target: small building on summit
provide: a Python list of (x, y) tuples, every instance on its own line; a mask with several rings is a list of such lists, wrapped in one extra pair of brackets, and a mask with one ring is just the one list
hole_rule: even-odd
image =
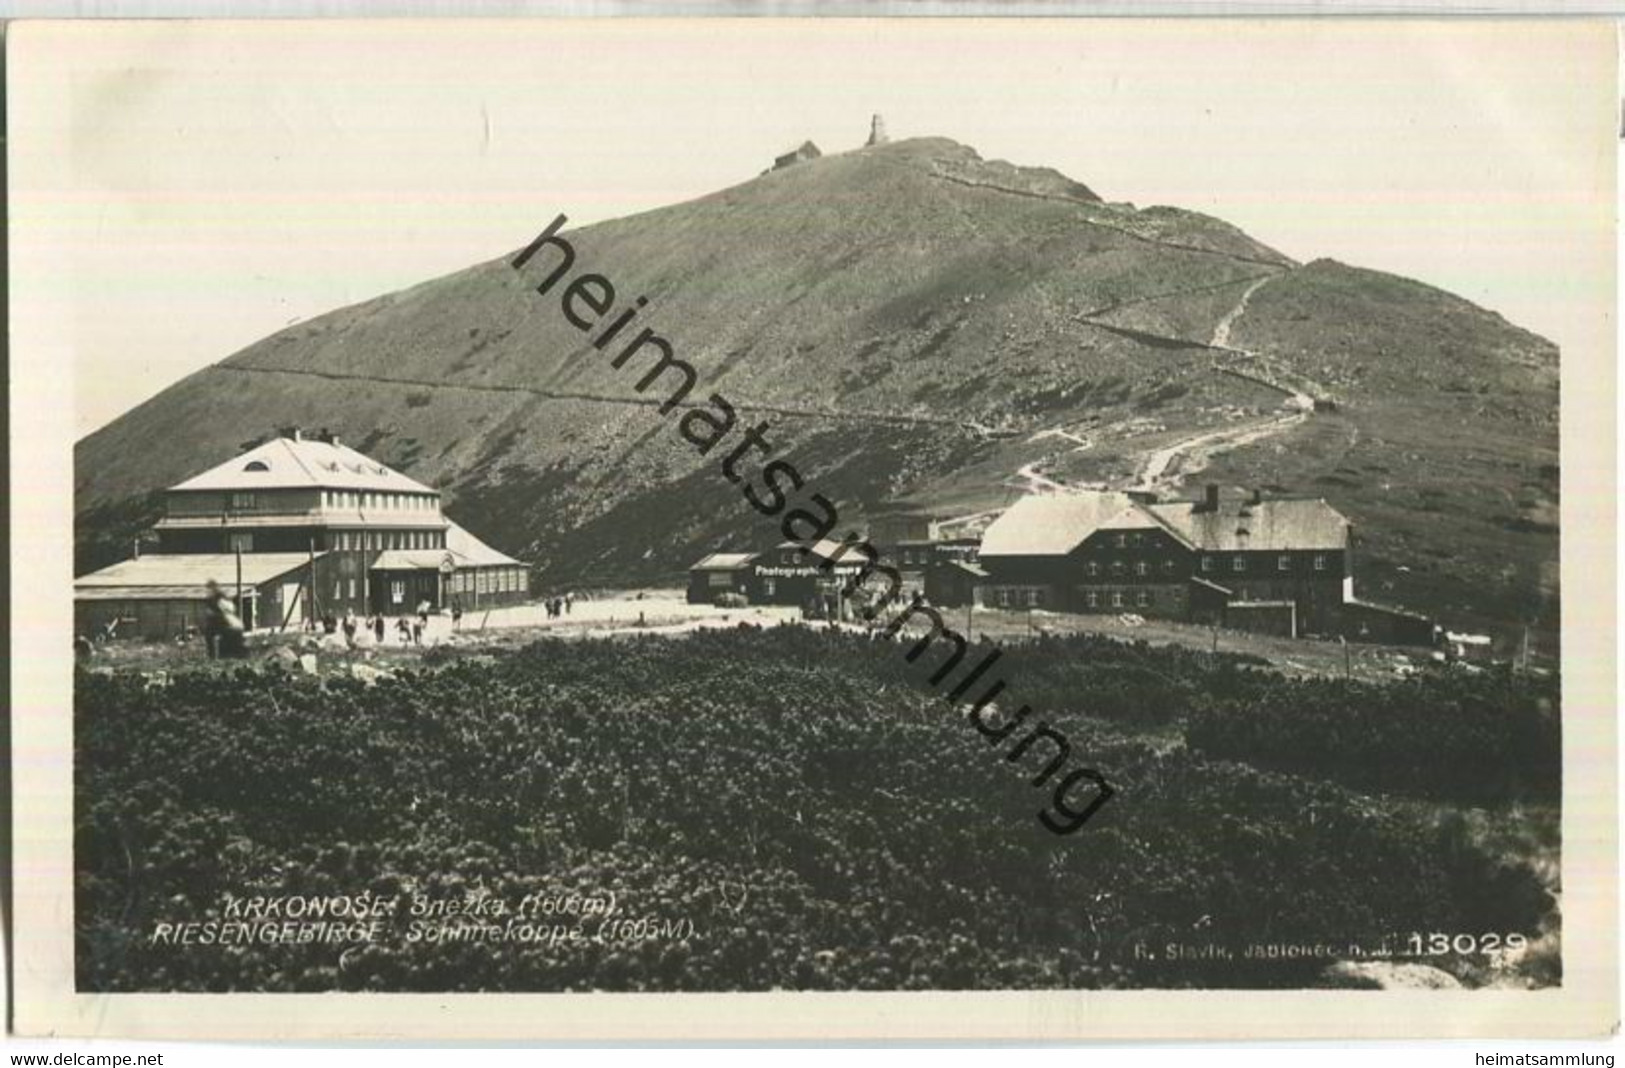
[(772, 170), (779, 170), (802, 162), (820, 158), (822, 153), (812, 141), (808, 140), (803, 142), (799, 147), (775, 158)]
[(242, 561), (240, 614), (251, 628), (300, 626), (328, 615), (408, 614), (426, 602), (433, 611), (459, 604), (467, 611), (521, 602), (529, 597), (529, 566), (491, 548), (442, 514), (440, 493), (346, 446), (330, 433), (311, 438), (290, 428), (274, 438), (166, 490), (164, 515), (156, 525), (157, 551), (75, 579), (76, 619), (82, 632), (168, 637), (195, 620), (196, 604), (210, 578), (234, 596), (239, 584), (238, 561)]

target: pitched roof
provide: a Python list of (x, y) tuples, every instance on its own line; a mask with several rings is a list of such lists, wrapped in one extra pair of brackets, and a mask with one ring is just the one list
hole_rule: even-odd
[[(234, 554), (151, 554), (117, 563), (74, 580), (75, 596), (81, 599), (135, 599), (204, 597), (208, 580), (214, 580), (224, 588), (235, 588), (238, 557)], [(257, 586), (307, 565), (311, 558), (307, 553), (244, 553), (241, 557), (244, 586)]]
[(1121, 530), (1142, 530), (1148, 527), (1159, 528), (1189, 548), (1195, 548), (1182, 532), (1139, 502), (1131, 501), (1123, 510), (1097, 527), (1098, 531)]
[(174, 490), (251, 490), (313, 487), (353, 490), (431, 493), (436, 491), (344, 445), (317, 440), (277, 437), (170, 488)]
[(453, 553), (446, 549), (430, 549), (400, 550), (381, 551), (369, 570), (415, 570), (438, 571), (449, 555), (454, 566), (463, 566), (463, 562)]
[[(797, 550), (798, 558), (827, 560), (836, 559), (839, 563), (858, 562), (865, 558), (860, 550), (866, 543), (861, 541), (848, 543), (829, 538), (823, 538), (814, 543), (791, 540), (781, 542), (774, 547), (774, 551)], [(849, 560), (848, 555), (854, 553), (858, 555)]]
[(1348, 520), (1322, 499), (1288, 498), (1246, 502), (1223, 502), (1216, 511), (1204, 511), (1197, 502), (1177, 501), (1142, 506), (1200, 550), (1220, 552), (1243, 551), (1336, 550), (1347, 546)]
[(1104, 523), (1114, 518), (1133, 503), (1126, 494), (1115, 492), (1085, 492), (1071, 494), (1033, 495), (1022, 498), (998, 517), (985, 531), (982, 539), (981, 558), (1005, 556), (1054, 556), (1068, 554)]
[(506, 555), (486, 544), (455, 522), (448, 521), (445, 537), (447, 548), (459, 557), (458, 566), (522, 566), (522, 562)]
[(756, 558), (757, 554), (751, 553), (719, 553), (708, 554), (690, 567), (692, 571), (716, 571), (735, 570), (746, 566)]

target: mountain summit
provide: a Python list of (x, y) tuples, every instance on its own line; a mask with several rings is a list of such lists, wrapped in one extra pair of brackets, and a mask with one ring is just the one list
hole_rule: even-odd
[[(693, 201), (566, 232), (580, 266), (614, 279), (617, 293), (647, 298), (637, 315), (698, 370), (702, 390), (725, 392), (752, 421), (769, 421), (778, 449), (854, 516), (900, 502), (943, 516), (974, 515), (1071, 484), (1171, 489), (1205, 465), (1208, 477), (1328, 498), (1361, 531), (1360, 584), (1385, 599), (1485, 626), (1556, 627), (1557, 355), (1554, 345), (1454, 296), (1418, 283), (1321, 259), (1303, 266), (1219, 219), (1179, 209), (1111, 203), (1059, 171), (986, 160), (953, 140), (922, 137), (805, 159)], [(330, 426), (363, 452), (444, 491), (449, 512), (511, 554), (541, 562), (543, 583), (602, 584), (668, 577), (713, 548), (754, 546), (774, 534), (559, 310), (508, 264), (510, 255), (285, 329), (188, 378), (81, 441), (75, 449), (78, 570), (119, 559), (130, 535), (155, 517), (158, 490), (203, 470), (276, 425)], [(515, 249), (572, 206), (538, 198), (535, 218), (518, 223)]]

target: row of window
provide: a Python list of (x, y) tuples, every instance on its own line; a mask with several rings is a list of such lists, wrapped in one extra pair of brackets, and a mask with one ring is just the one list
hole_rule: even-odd
[(1004, 587), (993, 588), (993, 603), (1000, 607), (1008, 608), (1017, 607), (1041, 607), (1044, 603), (1044, 590), (1040, 588), (1012, 589)]
[[(1231, 559), (1231, 572), (1241, 573), (1247, 571), (1247, 560), (1245, 556), (1237, 555)], [(1292, 557), (1288, 554), (1282, 554), (1277, 557), (1277, 571), (1287, 572), (1292, 570)], [(1328, 563), (1327, 554), (1321, 553), (1313, 556), (1312, 564), (1314, 571), (1323, 571), (1327, 569)], [(1201, 571), (1210, 572), (1215, 570), (1217, 565), (1214, 556), (1203, 555), (1201, 562)]]
[[(1108, 570), (1112, 576), (1122, 576), (1127, 572), (1127, 566), (1123, 561), (1115, 561), (1110, 564)], [(1134, 573), (1140, 576), (1147, 576), (1151, 574), (1152, 568), (1150, 563), (1146, 561), (1138, 561), (1134, 566)], [(1087, 574), (1091, 576), (1099, 576), (1102, 572), (1102, 565), (1095, 561), (1089, 561), (1086, 565)], [(1172, 559), (1163, 561), (1161, 570), (1166, 574), (1171, 575), (1176, 571), (1176, 562)]]
[(451, 578), (451, 593), (456, 594), (476, 594), (528, 592), (524, 569), (516, 568), (498, 568), (456, 572)]
[[(1134, 575), (1149, 576), (1154, 569), (1150, 561), (1138, 561), (1133, 566)], [(1241, 573), (1247, 571), (1247, 557), (1236, 554), (1231, 561), (1231, 571)], [(1112, 576), (1124, 576), (1129, 567), (1122, 561), (1114, 561), (1106, 569)], [(1292, 570), (1292, 557), (1286, 553), (1277, 557), (1277, 571), (1287, 572)], [(1205, 554), (1201, 559), (1201, 571), (1212, 573), (1217, 565), (1215, 557)], [(1328, 567), (1326, 554), (1316, 554), (1313, 558), (1313, 568), (1317, 571), (1324, 571)], [(1103, 573), (1103, 567), (1099, 562), (1090, 561), (1085, 564), (1087, 574), (1094, 577)], [(1165, 575), (1173, 575), (1177, 568), (1176, 560), (1169, 559), (1162, 561), (1161, 570)]]
[(444, 547), (444, 531), (406, 530), (404, 531), (336, 532), (330, 535), (330, 544), (333, 549), (340, 551), (393, 550), (439, 549)]
[[(1109, 595), (1110, 607), (1117, 608), (1127, 607), (1124, 591), (1112, 591)], [(1141, 590), (1134, 593), (1134, 606), (1143, 608), (1151, 606), (1151, 599), (1148, 591)], [(1088, 591), (1085, 596), (1086, 606), (1091, 609), (1101, 607), (1101, 594), (1097, 591)]]
[(435, 510), (436, 498), (430, 495), (387, 492), (322, 490), (322, 506), (332, 509), (356, 509), (430, 511)]
[[(521, 569), (503, 568), (457, 572), (451, 577), (450, 589), (452, 594), (480, 594), (518, 592), (526, 591), (524, 573)], [(349, 600), (353, 601), (359, 597), (358, 580), (354, 578), (334, 580), (333, 597), (336, 602), (344, 600), (347, 594)], [(391, 602), (398, 604), (404, 602), (404, 580), (391, 580)]]

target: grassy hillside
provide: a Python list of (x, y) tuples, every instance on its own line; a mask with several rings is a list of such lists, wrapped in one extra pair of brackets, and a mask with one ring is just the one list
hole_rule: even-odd
[[(655, 330), (700, 372), (699, 393), (720, 392), (741, 408), (742, 424), (767, 419), (770, 441), (849, 517), (901, 496), (947, 512), (999, 507), (1024, 487), (1016, 469), (1040, 461), (1065, 481), (1128, 481), (1144, 453), (1199, 430), (1268, 417), (1281, 391), (1224, 373), (1248, 349), (1253, 370), (1336, 401), (1339, 410), (1213, 459), (1210, 471), (1227, 479), (1319, 492), (1360, 523), (1375, 589), (1387, 600), (1511, 627), (1555, 622), (1556, 356), (1553, 346), (1463, 301), (1417, 283), (1321, 261), (1301, 267), (1219, 220), (1172, 208), (1105, 203), (1085, 186), (1049, 170), (980, 160), (972, 150), (944, 139), (921, 139), (821, 157), (684, 204), (566, 232), (581, 271), (601, 272), (616, 288), (615, 311), (648, 297), (635, 323)], [(497, 259), (288, 328), (185, 380), (79, 443), (75, 456), (80, 570), (118, 559), (157, 506), (154, 491), (208, 467), (278, 424), (328, 427), (379, 459), (443, 489), (454, 517), (560, 580), (629, 581), (676, 572), (707, 547), (771, 542), (777, 531), (683, 441), (634, 384), (562, 316), (558, 295), (533, 291), (555, 262), (546, 250), (521, 274)], [(539, 191), (535, 217), (516, 224), (516, 249), (571, 207)], [(1082, 450), (1063, 440), (1032, 436), (1062, 428), (1091, 444)], [(1205, 347), (1226, 321), (1230, 351)]]

